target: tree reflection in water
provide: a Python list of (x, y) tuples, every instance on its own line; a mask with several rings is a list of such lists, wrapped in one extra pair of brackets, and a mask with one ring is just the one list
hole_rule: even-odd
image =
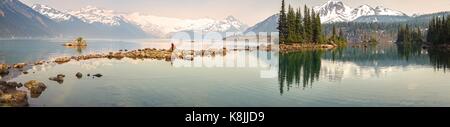
[(73, 49), (77, 51), (77, 53), (81, 54), (82, 52), (83, 54), (83, 50), (84, 50), (88, 47), (86, 46), (64, 46), (67, 48)]
[(397, 51), (399, 56), (407, 61), (409, 61), (411, 57), (416, 57), (422, 55), (422, 50), (421, 46), (416, 44), (416, 45), (410, 43), (407, 43), (403, 44), (397, 44)]
[(407, 43), (405, 44), (397, 44), (397, 50), (400, 57), (408, 61), (413, 58), (419, 57), (420, 56), (426, 53), (428, 54), (430, 65), (434, 67), (437, 70), (443, 70), (445, 73), (447, 69), (450, 68), (450, 53), (448, 52), (436, 50), (431, 49), (427, 50), (422, 49), (420, 45), (416, 44), (414, 45)]
[(287, 92), (292, 86), (292, 84), (296, 84), (298, 86), (302, 85), (303, 88), (311, 86), (313, 82), (318, 80), (321, 66), (321, 57), (324, 51), (318, 50), (311, 50), (309, 51), (303, 51), (288, 53), (284, 53), (280, 54), (279, 59), (279, 74), (280, 94), (284, 94), (283, 93), (286, 88)]
[(436, 70), (440, 70), (442, 69), (445, 73), (446, 71), (446, 70), (450, 68), (450, 53), (448, 52), (434, 50), (430, 50), (428, 51), (429, 53), (430, 61), (433, 66)]

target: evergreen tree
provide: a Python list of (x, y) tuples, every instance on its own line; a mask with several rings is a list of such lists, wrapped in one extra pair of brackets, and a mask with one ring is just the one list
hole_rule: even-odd
[(333, 26), (332, 33), (331, 40), (336, 40), (337, 31), (336, 30), (336, 26)]
[(450, 44), (450, 16), (444, 17), (446, 16), (442, 16), (442, 18), (436, 17), (431, 20), (429, 24), (427, 35), (427, 41), (432, 43), (433, 45)]
[(409, 25), (405, 25), (405, 27), (402, 26), (400, 27), (399, 28), (397, 36), (397, 43), (405, 45), (405, 44), (412, 45), (418, 45), (422, 43), (423, 42), (422, 38), (422, 34), (420, 28), (410, 28)]
[(309, 9), (305, 4), (304, 12), (304, 16), (305, 14), (304, 19), (304, 37), (303, 37), (305, 42), (310, 43), (312, 40), (312, 31), (311, 16)]
[[(427, 41), (432, 42), (432, 39), (434, 34), (434, 30), (435, 18), (432, 18), (432, 19), (429, 24), (428, 26), (427, 37)], [(396, 42), (400, 42), (402, 41), (398, 41)]]
[(289, 7), (287, 17), (288, 29), (287, 42), (290, 43), (298, 41), (297, 37), (298, 35), (296, 31), (296, 15), (294, 10), (289, 4)]
[(446, 27), (447, 31), (447, 36), (446, 34), (447, 38), (447, 43), (450, 43), (450, 15), (448, 15), (447, 18), (447, 23), (446, 21), (447, 25), (447, 29)]
[(339, 34), (338, 38), (343, 41), (347, 40), (346, 39), (345, 35), (344, 34), (342, 29), (339, 30)]
[(421, 31), (419, 27), (417, 27), (417, 29), (414, 42), (423, 42), (422, 35)]
[(301, 10), (302, 9), (298, 8), (296, 14), (295, 23), (296, 21), (296, 28), (297, 38), (297, 42), (303, 42), (303, 38), (304, 30), (302, 22), (302, 17)]
[[(290, 4), (286, 13), (285, 7), (284, 0), (283, 0), (281, 9), (280, 14), (278, 30), (279, 30), (279, 39), (281, 44), (292, 43), (313, 43), (317, 44), (324, 43), (326, 38), (322, 31), (322, 26), (320, 16), (320, 14), (315, 12), (314, 10), (309, 8), (305, 5), (304, 7), (303, 16), (300, 8), (294, 9)], [(344, 33), (339, 33), (342, 34)]]
[(312, 26), (313, 30), (312, 39), (314, 43), (322, 43), (321, 34), (322, 33), (321, 28), (320, 16), (314, 12), (314, 9), (312, 12), (312, 20), (313, 24)]
[(279, 31), (279, 42), (281, 43), (285, 43), (288, 32), (287, 34), (287, 24), (286, 22), (287, 20), (285, 8), (285, 4), (284, 0), (282, 0), (282, 4), (280, 14), (279, 13), (280, 17), (278, 23), (278, 28), (277, 28)]
[(397, 38), (397, 42), (404, 42), (404, 31), (403, 27), (399, 27), (398, 30)]

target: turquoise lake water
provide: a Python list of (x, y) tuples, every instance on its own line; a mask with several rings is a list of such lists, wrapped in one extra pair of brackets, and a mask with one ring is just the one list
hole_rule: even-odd
[[(10, 81), (25, 82), (29, 80), (39, 80), (46, 84), (48, 88), (40, 95), (34, 98), (29, 95), (30, 106), (84, 106), (113, 107), (117, 106), (134, 107), (158, 107), (162, 106), (177, 107), (225, 107), (229, 106), (248, 107), (271, 107), (276, 106), (291, 107), (382, 106), (450, 106), (450, 75), (447, 71), (450, 55), (444, 53), (419, 50), (412, 50), (399, 48), (394, 45), (385, 47), (363, 48), (347, 48), (324, 51), (303, 51), (285, 54), (276, 52), (256, 51), (228, 51), (226, 55), (204, 56), (196, 56), (193, 61), (178, 59), (171, 61), (144, 59), (146, 60), (125, 58), (121, 60), (109, 59), (95, 59), (84, 61), (74, 61), (64, 64), (46, 64), (32, 67), (26, 70), (30, 74), (13, 77)], [(0, 63), (33, 62), (40, 59), (48, 59), (54, 56), (88, 54), (86, 53), (116, 51), (120, 49), (133, 49), (151, 47), (166, 47), (166, 43), (155, 41), (114, 41), (102, 40), (90, 41), (90, 45), (85, 49), (72, 49), (61, 46), (65, 41), (45, 40), (1, 40), (0, 45)], [(66, 78), (62, 84), (47, 79), (58, 74), (65, 74)], [(104, 77), (94, 78), (85, 75), (101, 73)], [(78, 79), (74, 76), (78, 72), (84, 73), (84, 78)], [(26, 88), (19, 88), (26, 91)]]

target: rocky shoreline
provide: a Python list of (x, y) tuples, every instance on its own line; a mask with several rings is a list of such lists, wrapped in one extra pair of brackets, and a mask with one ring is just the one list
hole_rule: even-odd
[[(11, 75), (11, 72), (19, 72), (25, 74), (29, 73), (22, 70), (30, 68), (34, 66), (53, 63), (59, 64), (63, 64), (72, 61), (72, 60), (77, 61), (105, 58), (110, 59), (117, 59), (119, 60), (124, 58), (137, 59), (152, 59), (161, 60), (172, 61), (172, 59), (178, 58), (186, 60), (193, 60), (195, 56), (209, 56), (222, 55), (226, 55), (228, 50), (226, 48), (220, 49), (199, 50), (193, 51), (195, 50), (177, 50), (171, 51), (174, 49), (165, 49), (147, 48), (143, 48), (145, 49), (129, 50), (125, 49), (114, 52), (102, 53), (93, 53), (85, 55), (73, 56), (69, 56), (57, 57), (46, 61), (44, 60), (40, 60), (33, 63), (18, 63), (10, 65), (6, 64), (0, 64), (0, 76), (5, 77), (3, 76)], [(231, 49), (234, 51), (243, 50), (247, 51), (256, 50), (272, 51), (272, 45), (266, 46), (258, 46), (253, 48), (247, 47), (243, 49)], [(6, 79), (0, 79), (4, 81)]]
[(22, 83), (12, 82), (0, 81), (0, 106), (2, 107), (6, 106), (7, 107), (24, 107), (29, 106), (28, 101), (28, 95), (27, 91), (20, 90), (18, 89), (24, 87), (28, 89), (31, 98), (38, 98), (47, 87), (44, 83), (34, 80), (30, 80), (23, 85)]
[(337, 45), (327, 44), (280, 44), (279, 47), (280, 47), (279, 49), (281, 53), (285, 53), (299, 51), (311, 49), (332, 49), (337, 47)]
[[(226, 48), (215, 50), (216, 49), (202, 50), (171, 50), (174, 48), (168, 49), (143, 48), (145, 49), (129, 50), (125, 49), (114, 52), (102, 53), (93, 53), (85, 55), (57, 57), (46, 61), (45, 60), (41, 60), (31, 63), (18, 63), (10, 65), (6, 64), (0, 64), (0, 76), (3, 76), (0, 80), (0, 106), (8, 106), (19, 107), (28, 106), (28, 97), (27, 91), (17, 89), (23, 87), (27, 88), (31, 98), (35, 98), (39, 97), (42, 92), (48, 87), (40, 81), (33, 80), (26, 82), (24, 86), (22, 83), (12, 82), (7, 82), (12, 77), (17, 76), (23, 74), (27, 74), (30, 72), (23, 71), (31, 68), (35, 66), (47, 64), (62, 64), (67, 63), (71, 61), (78, 61), (94, 59), (117, 59), (119, 60), (124, 58), (137, 59), (153, 59), (160, 60), (171, 61), (176, 58), (187, 60), (193, 60), (195, 56), (210, 56), (221, 55), (225, 56), (228, 50)], [(247, 47), (243, 49), (231, 49), (234, 51), (243, 50), (247, 51), (256, 50), (272, 51), (272, 46), (271, 45), (267, 46), (259, 46), (251, 48)], [(65, 75), (59, 74), (55, 77), (50, 77), (49, 80), (54, 81), (60, 84), (64, 82)], [(99, 78), (103, 76), (102, 74), (87, 74), (88, 77), (92, 76), (93, 77)], [(79, 79), (83, 77), (82, 73), (79, 72), (73, 75)], [(9, 78), (3, 78), (6, 76), (12, 76)]]
[[(0, 64), (0, 75), (3, 77), (8, 75), (19, 74), (29, 74), (24, 69), (32, 68), (32, 66), (47, 64), (51, 63), (62, 64), (69, 62), (72, 60), (77, 60), (75, 61), (94, 59), (98, 58), (119, 59), (125, 58), (138, 59), (153, 59), (170, 61), (172, 58), (172, 51), (164, 49), (156, 49), (144, 48), (146, 49), (141, 49), (129, 51), (125, 49), (117, 52), (101, 53), (96, 53), (85, 55), (66, 57), (62, 57), (54, 58), (54, 60), (47, 60), (49, 61), (40, 60), (33, 63), (19, 63), (10, 65), (6, 64)], [(26, 82), (24, 86), (22, 83), (3, 81), (9, 79), (5, 79), (1, 78), (0, 81), (0, 106), (15, 107), (23, 107), (28, 106), (28, 95), (27, 91), (20, 90), (18, 89), (24, 87), (28, 89), (31, 98), (38, 98), (47, 87), (45, 84), (39, 81), (33, 80)], [(50, 77), (49, 80), (58, 82), (59, 84), (63, 83), (65, 75), (59, 74), (55, 77)], [(78, 79), (82, 78), (82, 74), (79, 72), (75, 75)], [(102, 74), (93, 74), (92, 77), (96, 77), (99, 78), (103, 76)], [(184, 55), (182, 52), (180, 55), (174, 57), (183, 57)], [(89, 74), (87, 74), (87, 76), (92, 76)]]

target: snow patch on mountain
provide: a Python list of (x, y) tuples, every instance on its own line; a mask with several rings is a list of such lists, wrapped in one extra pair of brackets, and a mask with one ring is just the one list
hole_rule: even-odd
[(374, 8), (368, 5), (362, 5), (356, 8), (352, 8), (344, 4), (342, 1), (338, 0), (331, 0), (326, 3), (320, 6), (317, 6), (313, 8), (316, 11), (320, 14), (321, 19), (322, 23), (344, 22), (347, 22), (352, 21), (360, 17), (365, 16), (371, 16), (375, 15), (384, 16), (406, 16), (406, 14), (402, 12), (382, 7), (383, 6), (378, 6)]
[(243, 23), (232, 16), (229, 16), (223, 20), (217, 20), (209, 18), (193, 19), (182, 19), (176, 18), (162, 17), (151, 15), (140, 13), (133, 13), (125, 16), (129, 21), (133, 22), (139, 26), (145, 31), (149, 33), (155, 34), (159, 34), (161, 36), (171, 33), (183, 31), (190, 31), (213, 32), (232, 32), (243, 31), (249, 27)]
[(123, 17), (117, 13), (112, 10), (101, 9), (93, 6), (88, 6), (81, 9), (77, 11), (69, 11), (68, 13), (80, 19), (84, 22), (92, 24), (93, 23), (97, 23), (106, 24), (112, 26), (117, 26), (121, 25), (121, 22), (127, 22), (124, 17)]
[(57, 10), (46, 5), (40, 4), (33, 4), (31, 8), (36, 11), (43, 15), (48, 17), (49, 18), (58, 22), (70, 20), (74, 18), (73, 16), (67, 13), (60, 11)]
[(322, 23), (329, 22), (338, 22), (347, 21), (352, 17), (351, 13), (353, 9), (342, 2), (340, 1), (332, 0), (320, 6), (317, 6), (313, 8), (316, 12), (320, 14), (321, 19)]
[(214, 21), (213, 19), (206, 19), (208, 18), (194, 20), (188, 19), (185, 20), (176, 18), (162, 17), (152, 15), (144, 14), (136, 12), (129, 15), (126, 15), (126, 18), (138, 25), (145, 31), (148, 32), (155, 32), (168, 33), (172, 32), (185, 30), (190, 29), (204, 29), (209, 25), (215, 22)]
[(397, 16), (406, 16), (406, 14), (402, 12), (394, 10), (387, 8), (385, 8), (381, 6), (377, 6), (375, 9), (376, 13), (376, 15), (382, 15)]
[(261, 22), (260, 22), (253, 26), (249, 28), (245, 31), (245, 33), (252, 32), (256, 33), (263, 32), (273, 32), (278, 31), (277, 28), (277, 26), (279, 18), (279, 14), (274, 14), (276, 15), (273, 15)]

